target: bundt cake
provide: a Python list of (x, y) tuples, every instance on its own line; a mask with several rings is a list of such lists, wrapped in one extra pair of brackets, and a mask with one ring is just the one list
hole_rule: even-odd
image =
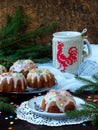
[(47, 112), (52, 113), (63, 113), (67, 111), (65, 110), (75, 110), (76, 108), (76, 104), (74, 99), (72, 95), (67, 91), (63, 89), (61, 90), (51, 90), (46, 94), (42, 100), (41, 106), (41, 110), (42, 109)]
[(0, 92), (22, 92), (26, 90), (27, 86), (26, 80), (23, 74), (21, 73), (14, 73), (8, 72), (6, 73), (2, 73), (0, 76)]
[(32, 69), (38, 68), (37, 67), (37, 65), (31, 60), (27, 59), (25, 60), (18, 60), (10, 67), (9, 71), (12, 72), (16, 72), (23, 73), (25, 77), (27, 76), (28, 72)]
[(47, 69), (43, 68), (36, 68), (38, 69), (33, 69), (28, 73), (27, 78), (27, 83), (29, 87), (36, 88), (38, 89), (41, 88), (51, 87), (55, 85), (55, 79), (54, 74)]
[(0, 74), (5, 73), (3, 72), (7, 72), (7, 70), (5, 66), (1, 65), (0, 66)]

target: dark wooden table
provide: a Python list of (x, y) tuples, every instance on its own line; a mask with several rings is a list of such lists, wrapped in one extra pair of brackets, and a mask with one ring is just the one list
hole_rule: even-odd
[[(20, 120), (21, 119), (15, 120), (16, 115), (13, 115), (13, 118), (9, 118), (10, 114), (2, 112), (0, 115), (0, 130), (98, 130), (98, 123), (94, 126), (91, 125), (91, 122), (85, 122), (81, 124), (77, 125), (68, 125), (56, 127), (52, 127), (43, 125), (37, 125), (31, 124), (26, 121)], [(27, 95), (23, 94), (1, 94), (0, 96), (6, 96), (10, 98), (11, 100), (11, 102), (13, 102), (17, 104), (19, 104), (23, 101), (29, 100), (30, 99), (34, 96), (42, 95), (46, 93), (44, 92), (45, 93), (33, 94), (25, 94)], [(91, 96), (92, 97), (92, 101), (96, 95), (97, 97), (98, 95), (98, 93), (96, 93), (92, 95), (91, 93), (85, 92), (79, 95), (77, 95), (77, 96), (86, 100), (88, 96)], [(12, 124), (9, 123), (13, 122), (12, 123)], [(9, 119), (6, 119), (7, 118)]]

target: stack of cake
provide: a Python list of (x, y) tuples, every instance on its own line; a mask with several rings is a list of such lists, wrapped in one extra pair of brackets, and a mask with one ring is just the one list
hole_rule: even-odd
[(21, 92), (26, 91), (26, 90), (28, 86), (32, 88), (38, 88), (36, 89), (42, 88), (51, 87), (55, 85), (55, 78), (53, 73), (48, 70), (44, 68), (38, 68), (38, 66), (31, 60), (27, 59), (25, 60), (18, 60), (14, 63), (13, 64), (9, 69), (9, 71), (7, 71), (6, 67), (5, 67), (2, 65), (0, 65), (0, 92)]

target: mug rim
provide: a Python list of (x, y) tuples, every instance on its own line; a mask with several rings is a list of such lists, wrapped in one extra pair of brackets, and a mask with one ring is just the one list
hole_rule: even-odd
[(71, 38), (80, 37), (81, 35), (81, 33), (76, 31), (60, 31), (62, 32), (57, 32), (53, 33), (54, 38), (55, 37), (66, 38)]

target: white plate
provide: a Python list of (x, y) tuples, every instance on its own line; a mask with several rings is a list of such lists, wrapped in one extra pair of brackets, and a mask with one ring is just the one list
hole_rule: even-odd
[(15, 94), (19, 95), (30, 94), (36, 94), (49, 91), (51, 88), (43, 88), (39, 89), (33, 88), (28, 87), (26, 91), (22, 92), (4, 92), (2, 93), (9, 94)]
[[(66, 114), (64, 113), (50, 113), (43, 111), (45, 112), (41, 112), (35, 109), (35, 101), (39, 107), (40, 105), (41, 107), (42, 98), (43, 100), (44, 96), (39, 96), (35, 98), (32, 98), (32, 99), (28, 101), (28, 107), (32, 109), (32, 110), (35, 114), (39, 114), (39, 115), (48, 117), (57, 118), (62, 118), (66, 117)], [(74, 97), (74, 98), (76, 102), (76, 106), (77, 108), (75, 109), (79, 110), (82, 109), (81, 106), (81, 104), (85, 104), (85, 101), (83, 99), (76, 97)]]

